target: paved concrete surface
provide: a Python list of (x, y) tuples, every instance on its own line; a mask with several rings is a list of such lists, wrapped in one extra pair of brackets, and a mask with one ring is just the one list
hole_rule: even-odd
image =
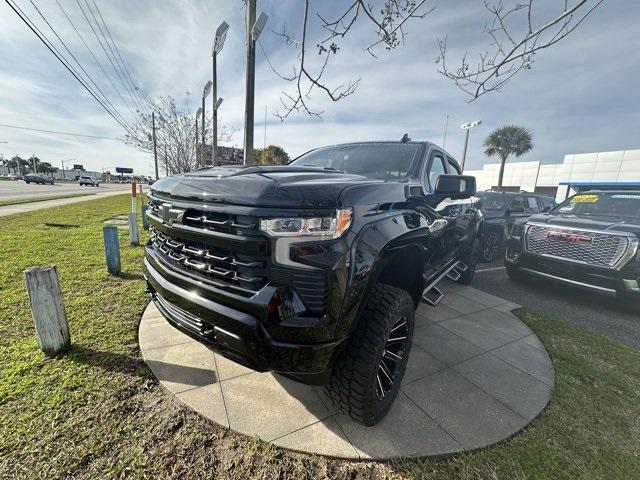
[(605, 335), (640, 348), (640, 312), (624, 305), (614, 298), (583, 291), (543, 280), (533, 279), (521, 282), (512, 281), (507, 275), (503, 265), (503, 260), (499, 259), (492, 263), (478, 265), (477, 273), (472, 284), (473, 287), (489, 294), (497, 295), (531, 309), (541, 310), (556, 318)]
[[(5, 216), (24, 212), (70, 204), (104, 197), (114, 195), (126, 193), (130, 191), (130, 185), (110, 184), (98, 187), (80, 187), (79, 185), (71, 184), (40, 185), (26, 184), (22, 181), (0, 181), (0, 199), (18, 199), (36, 197), (61, 195), (68, 194), (91, 193), (95, 195), (90, 195), (26, 203), (16, 205), (0, 206), (0, 216)], [(5, 184), (11, 185), (11, 188), (6, 188)]]
[(387, 417), (375, 427), (362, 427), (331, 405), (322, 388), (303, 385), (274, 374), (256, 372), (228, 360), (170, 326), (153, 304), (146, 309), (140, 325), (139, 340), (143, 357), (161, 383), (184, 404), (217, 423), (240, 433), (256, 436), (282, 447), (298, 451), (352, 459), (386, 458), (441, 455), (482, 447), (499, 441), (517, 432), (538, 415), (548, 402), (554, 382), (554, 371), (546, 351), (534, 334), (510, 312), (517, 305), (468, 287), (447, 283), (444, 288), (450, 292), (438, 307), (421, 306), (418, 310), (414, 340), (406, 373), (400, 393)]

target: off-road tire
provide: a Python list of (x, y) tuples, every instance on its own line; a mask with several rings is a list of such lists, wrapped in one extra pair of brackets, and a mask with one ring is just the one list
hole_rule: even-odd
[[(410, 352), (414, 326), (414, 302), (406, 291), (384, 284), (378, 284), (371, 292), (365, 307), (358, 321), (357, 327), (350, 337), (349, 342), (337, 360), (326, 388), (327, 393), (333, 404), (349, 415), (354, 420), (362, 425), (369, 426), (376, 424), (386, 415), (398, 393)], [(378, 395), (378, 383), (377, 376), (391, 330), (403, 316), (407, 324), (404, 352), (393, 373), (393, 381), (387, 394), (381, 398)]]

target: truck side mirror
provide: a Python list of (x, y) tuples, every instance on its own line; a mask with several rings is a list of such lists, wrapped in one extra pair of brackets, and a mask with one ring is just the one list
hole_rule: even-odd
[(476, 194), (476, 180), (474, 176), (456, 175), (440, 175), (436, 181), (435, 190), (435, 194), (444, 197), (448, 197), (452, 199), (466, 199)]

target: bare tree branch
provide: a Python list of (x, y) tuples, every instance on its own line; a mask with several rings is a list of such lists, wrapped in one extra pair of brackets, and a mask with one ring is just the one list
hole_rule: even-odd
[[(149, 110), (155, 112), (157, 149), (159, 164), (171, 174), (187, 172), (199, 168), (196, 152), (196, 137), (195, 114), (187, 112), (178, 107), (173, 97), (163, 97), (158, 99), (147, 99)], [(139, 116), (131, 133), (125, 136), (125, 143), (131, 145), (144, 152), (153, 153), (152, 118), (151, 113), (139, 112)], [(218, 143), (230, 141), (235, 131), (225, 126), (218, 126)], [(211, 118), (209, 114), (205, 120), (205, 142), (210, 144), (212, 137)], [(198, 144), (201, 144), (201, 125), (198, 125)]]
[[(447, 63), (447, 38), (438, 41), (439, 55), (435, 62), (440, 64), (439, 72), (449, 78), (463, 91), (471, 96), (471, 101), (489, 92), (498, 91), (516, 75), (521, 71), (531, 69), (537, 52), (550, 47), (564, 38), (576, 29), (604, 0), (578, 0), (571, 6), (564, 0), (563, 12), (535, 29), (533, 25), (533, 1), (514, 0), (513, 6), (507, 8), (502, 0), (491, 4), (486, 0), (484, 4), (493, 21), (485, 25), (484, 31), (490, 38), (490, 49), (479, 54), (479, 59), (475, 66), (470, 65), (466, 52), (463, 56), (458, 67), (450, 69)], [(520, 20), (519, 16), (526, 15), (526, 19)], [(521, 25), (526, 25), (526, 31)]]
[(360, 18), (374, 26), (376, 38), (363, 49), (375, 58), (375, 48), (384, 45), (386, 50), (392, 50), (404, 42), (406, 34), (403, 28), (410, 19), (422, 19), (435, 9), (424, 9), (427, 0), (381, 0), (381, 7), (375, 7), (373, 3), (367, 3), (363, 0), (349, 0), (345, 10), (334, 20), (325, 19), (320, 13), (315, 13), (326, 36), (316, 43), (317, 52), (321, 59), (315, 67), (308, 63), (308, 53), (310, 10), (310, 0), (305, 0), (303, 19), (299, 38), (284, 27), (281, 32), (273, 32), (283, 39), (287, 45), (297, 49), (297, 62), (291, 75), (280, 74), (267, 57), (268, 64), (274, 73), (284, 80), (294, 84), (293, 93), (283, 92), (281, 99), (281, 108), (273, 114), (282, 120), (294, 113), (303, 112), (312, 116), (320, 116), (323, 112), (315, 109), (309, 104), (313, 90), (319, 90), (335, 103), (353, 94), (358, 88), (361, 78), (346, 82), (336, 86), (329, 86), (324, 77), (331, 56), (338, 54), (341, 48), (339, 42), (347, 36)]

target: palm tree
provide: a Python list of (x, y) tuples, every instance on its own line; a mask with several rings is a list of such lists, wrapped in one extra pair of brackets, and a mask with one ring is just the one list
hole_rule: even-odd
[(518, 157), (530, 151), (533, 147), (531, 132), (526, 128), (515, 125), (508, 125), (494, 130), (486, 139), (484, 143), (485, 153), (488, 157), (499, 156), (501, 160), (501, 164), (498, 182), (498, 191), (502, 190), (502, 185), (505, 165), (508, 158), (512, 154)]

